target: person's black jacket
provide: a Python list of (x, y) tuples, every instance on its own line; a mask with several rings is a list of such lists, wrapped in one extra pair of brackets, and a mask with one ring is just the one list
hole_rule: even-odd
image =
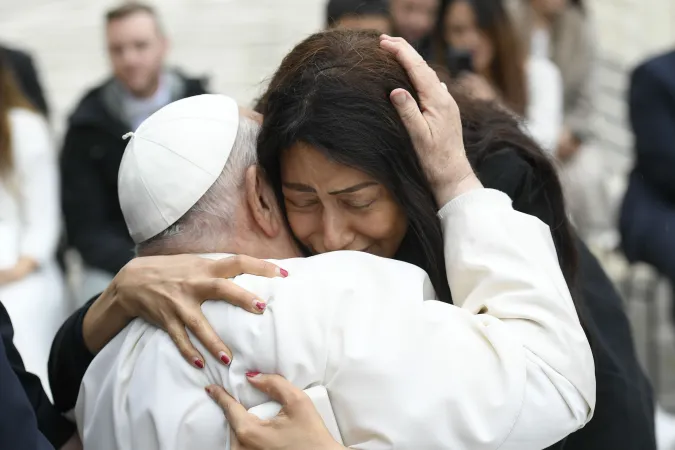
[(0, 49), (7, 61), (19, 86), (23, 93), (33, 105), (46, 116), (48, 115), (48, 107), (42, 87), (33, 60), (29, 54), (19, 50), (5, 47), (0, 47)]
[[(112, 274), (117, 273), (133, 256), (134, 244), (128, 232), (118, 200), (117, 179), (119, 167), (126, 143), (121, 136), (133, 130), (106, 104), (105, 93), (112, 79), (87, 93), (70, 118), (61, 158), (62, 201), (68, 244), (78, 250), (87, 265)], [(173, 100), (207, 93), (202, 80), (186, 78), (179, 74), (182, 84), (182, 90), (174, 96)]]
[[(580, 261), (578, 284), (586, 330), (592, 345), (596, 368), (597, 395), (595, 415), (588, 425), (551, 448), (570, 450), (601, 449), (646, 450), (656, 449), (653, 417), (654, 409), (651, 388), (637, 360), (629, 324), (618, 293), (596, 259), (581, 240), (577, 239)], [(494, 154), (474, 168), (485, 186), (505, 192), (512, 198), (515, 210), (536, 216), (548, 225), (553, 221), (541, 184), (531, 166), (513, 151), (507, 149)], [(92, 357), (82, 342), (82, 320), (91, 302), (71, 316), (58, 332), (51, 352), (49, 370), (56, 405), (64, 411), (71, 410), (75, 403), (80, 382)]]
[(75, 432), (75, 426), (63, 417), (51, 403), (43, 389), (38, 377), (26, 371), (21, 358), (13, 343), (13, 329), (8, 313), (0, 302), (0, 449), (29, 450), (60, 448)]
[(622, 207), (620, 222), (623, 249), (629, 260), (645, 262), (652, 265), (671, 280), (675, 282), (675, 235), (672, 231), (675, 226), (675, 135), (675, 50), (648, 61), (636, 68), (631, 77), (629, 96), (630, 123), (635, 137), (635, 164)]

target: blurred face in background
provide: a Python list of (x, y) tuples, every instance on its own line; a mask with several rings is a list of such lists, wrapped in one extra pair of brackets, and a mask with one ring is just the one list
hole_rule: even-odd
[(487, 74), (490, 66), (494, 57), (494, 48), (487, 34), (479, 28), (475, 12), (469, 3), (464, 0), (457, 0), (450, 5), (446, 10), (443, 19), (444, 41), (451, 47), (460, 50), (464, 50), (471, 53), (474, 67), (479, 74)]
[(333, 27), (335, 28), (351, 30), (375, 30), (381, 33), (388, 34), (392, 34), (392, 25), (389, 17), (382, 15), (369, 15), (357, 16), (346, 16), (338, 20)]
[(390, 10), (395, 31), (399, 35), (411, 43), (416, 43), (429, 35), (432, 31), (436, 23), (438, 11), (440, 6), (440, 0), (390, 0)]
[(107, 42), (109, 55), (115, 77), (126, 86), (133, 95), (140, 97), (148, 97), (156, 92), (168, 45), (155, 18), (151, 14), (144, 12), (138, 12), (127, 16), (110, 21), (107, 26)]
[(530, 0), (533, 8), (536, 12), (542, 16), (547, 17), (553, 17), (558, 15), (563, 12), (568, 5), (568, 0)]

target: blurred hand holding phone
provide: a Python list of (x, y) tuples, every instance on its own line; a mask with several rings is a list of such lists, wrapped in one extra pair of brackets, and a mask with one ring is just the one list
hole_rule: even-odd
[(457, 78), (466, 73), (475, 73), (472, 54), (469, 51), (449, 48), (446, 55), (447, 62), (447, 66), (453, 78)]

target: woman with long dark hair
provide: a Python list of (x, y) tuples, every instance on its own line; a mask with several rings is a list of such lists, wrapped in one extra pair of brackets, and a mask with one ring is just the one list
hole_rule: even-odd
[[(358, 247), (351, 239), (360, 233), (346, 229), (343, 239), (312, 228), (317, 214), (326, 211), (327, 205), (319, 195), (310, 195), (282, 186), (282, 178), (297, 177), (292, 168), (300, 159), (309, 158), (318, 148), (332, 161), (345, 166), (357, 168), (383, 184), (406, 214), (406, 218), (389, 218), (393, 222), (407, 220), (408, 229), (398, 246), (391, 249), (370, 249), (381, 256), (392, 257), (423, 267), (430, 276), (441, 300), (450, 301), (443, 255), (443, 238), (436, 213), (440, 205), (436, 204), (431, 187), (426, 179), (405, 129), (396, 125), (397, 117), (385, 93), (404, 86), (410, 93), (414, 90), (395, 60), (374, 57), (362, 58), (361, 45), (367, 49), (368, 41), (363, 35), (352, 33), (333, 33), (306, 40), (284, 59), (257, 108), (264, 118), (258, 145), (259, 164), (264, 168), (276, 190), (295, 235), (309, 254)], [(480, 108), (458, 95), (466, 129), (469, 133), (479, 114), (489, 112), (494, 128), (467, 157), (476, 161), (508, 143), (493, 138), (504, 132), (529, 160), (537, 163), (539, 170), (547, 171), (548, 187), (556, 216), (554, 230), (561, 244), (571, 242), (569, 224), (565, 216), (562, 196), (554, 169), (532, 141), (508, 131), (514, 122), (508, 114)], [(561, 245), (560, 249), (565, 256), (565, 275), (570, 282), (574, 279), (575, 262), (573, 245)], [(367, 213), (353, 215), (343, 206), (344, 215), (353, 218), (354, 227), (368, 221)], [(326, 247), (336, 240), (339, 244), (331, 248)], [(305, 55), (314, 55), (308, 62)], [(320, 202), (324, 208), (314, 208)]]
[(0, 53), (0, 299), (11, 317), (15, 330), (14, 341), (24, 361), (26, 368), (40, 377), (45, 387), (48, 387), (46, 366), (52, 339), (66, 313), (64, 302), (63, 282), (55, 260), (56, 247), (58, 242), (60, 225), (58, 194), (58, 175), (56, 157), (46, 121), (26, 99), (20, 91), (2, 53)]
[(479, 99), (497, 102), (525, 119), (528, 131), (545, 150), (553, 152), (557, 144), (562, 122), (562, 87), (559, 72), (551, 62), (543, 58), (529, 58), (525, 49), (501, 0), (443, 0), (435, 40), (437, 64), (453, 66), (451, 59), (458, 52), (468, 52), (472, 65), (461, 73), (453, 74), (471, 95)]

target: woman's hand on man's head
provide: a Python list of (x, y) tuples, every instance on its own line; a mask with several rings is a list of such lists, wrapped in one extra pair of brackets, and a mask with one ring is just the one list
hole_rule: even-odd
[(466, 157), (462, 135), (462, 127), (459, 110), (457, 104), (437, 75), (411, 45), (403, 39), (382, 35), (380, 41), (381, 47), (395, 55), (398, 61), (406, 70), (420, 99), (420, 106), (405, 89), (396, 89), (390, 93), (390, 97), (400, 116), (410, 136), (435, 195), (439, 208), (463, 193), (482, 186)]
[(190, 330), (211, 354), (227, 365), (232, 361), (232, 353), (215, 332), (201, 311), (201, 304), (207, 300), (222, 300), (253, 313), (262, 314), (266, 307), (265, 301), (237, 285), (230, 279), (242, 274), (248, 274), (269, 277), (285, 277), (289, 274), (283, 269), (271, 263), (243, 255), (234, 256), (217, 260), (207, 259), (194, 255), (141, 257), (134, 259), (121, 270), (110, 285), (91, 307), (83, 321), (83, 335), (85, 343), (91, 352), (95, 354), (133, 319), (139, 317), (166, 331), (174, 342), (185, 359), (191, 364), (199, 368), (204, 368), (205, 359), (190, 341), (186, 330)]
[(231, 450), (336, 450), (345, 448), (333, 439), (310, 398), (301, 390), (279, 375), (266, 375), (252, 372), (246, 375), (250, 383), (257, 389), (265, 393), (272, 399), (282, 405), (282, 409), (276, 417), (270, 420), (263, 420), (250, 413), (221, 387), (216, 385), (207, 386), (206, 391), (223, 410), (230, 425)]

